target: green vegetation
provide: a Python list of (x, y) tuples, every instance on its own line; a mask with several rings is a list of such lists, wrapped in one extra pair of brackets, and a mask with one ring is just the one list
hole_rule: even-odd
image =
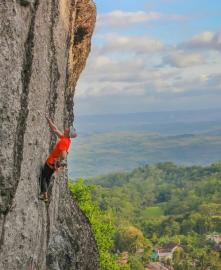
[[(203, 270), (221, 270), (221, 245), (219, 246), (213, 241), (209, 240), (208, 236), (215, 232), (221, 235), (221, 164), (215, 164), (205, 167), (198, 166), (186, 167), (181, 167), (169, 162), (155, 165), (147, 165), (136, 169), (129, 173), (112, 174), (89, 179), (86, 181), (87, 187), (81, 181), (70, 185), (74, 186), (81, 185), (90, 193), (90, 204), (96, 204), (96, 213), (94, 220), (99, 216), (99, 220), (103, 225), (107, 217), (109, 218), (109, 227), (111, 222), (112, 228), (105, 232), (105, 236), (96, 237), (97, 241), (106, 241), (104, 237), (108, 236), (108, 243), (105, 247), (106, 256), (110, 256), (111, 263), (114, 263), (114, 254), (121, 254), (128, 251), (129, 257), (125, 265), (131, 270), (143, 269), (146, 264), (152, 260), (152, 250), (154, 247), (158, 248), (166, 244), (175, 244), (179, 247), (173, 253), (172, 259), (164, 260), (164, 264), (173, 266), (174, 270), (186, 270), (190, 269)], [(77, 190), (72, 189), (75, 198), (79, 198)], [(93, 227), (99, 226), (94, 223), (93, 219), (90, 219)], [(80, 199), (80, 207), (85, 211), (81, 204), (82, 204)], [(116, 269), (114, 268), (101, 268), (104, 269)], [(87, 216), (91, 215), (86, 211)]]
[(109, 252), (113, 244), (114, 227), (112, 226), (110, 218), (105, 213), (101, 211), (97, 205), (93, 202), (92, 197), (90, 191), (94, 188), (84, 185), (83, 180), (80, 180), (76, 183), (69, 182), (69, 188), (75, 200), (77, 201), (78, 205), (88, 218), (92, 226), (94, 236), (97, 243), (99, 253), (100, 257), (100, 265), (102, 270), (127, 270), (127, 268), (120, 267), (116, 262), (114, 255)]
[(161, 208), (158, 206), (155, 206), (151, 207), (146, 207), (148, 208), (144, 209), (143, 214), (143, 218), (158, 218), (162, 216), (163, 216), (163, 212)]
[(32, 0), (20, 0), (20, 4), (23, 6), (29, 6), (27, 5), (32, 4), (35, 2)]

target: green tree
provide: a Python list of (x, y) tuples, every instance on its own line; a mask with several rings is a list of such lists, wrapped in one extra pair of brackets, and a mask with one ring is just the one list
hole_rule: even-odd
[(116, 243), (117, 249), (119, 249), (121, 251), (128, 251), (133, 254), (139, 249), (146, 249), (150, 250), (151, 248), (151, 243), (146, 239), (145, 238), (142, 232), (137, 228), (134, 226), (130, 225), (128, 226), (124, 226), (121, 228), (120, 228), (116, 237)]
[(129, 262), (129, 263), (131, 270), (145, 270), (144, 266), (143, 265), (143, 264), (140, 259), (134, 256), (131, 256)]

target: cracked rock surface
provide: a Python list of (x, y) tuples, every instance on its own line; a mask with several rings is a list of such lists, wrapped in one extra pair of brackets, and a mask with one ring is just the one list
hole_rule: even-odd
[(51, 200), (48, 206), (38, 200), (39, 188), (38, 181), (42, 165), (55, 142), (55, 137), (50, 132), (44, 115), (48, 114), (55, 122), (61, 130), (67, 123), (73, 122), (73, 99), (76, 83), (84, 67), (90, 50), (91, 40), (96, 18), (96, 9), (94, 3), (89, 0), (0, 0), (0, 148), (0, 269), (7, 270), (25, 269), (38, 270), (76, 270), (98, 270), (98, 253), (88, 220), (75, 204), (67, 188), (67, 172), (61, 173), (54, 178)]

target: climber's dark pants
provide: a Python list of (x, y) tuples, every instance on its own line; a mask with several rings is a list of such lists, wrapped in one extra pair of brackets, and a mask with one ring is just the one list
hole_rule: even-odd
[(48, 192), (48, 188), (50, 183), (51, 177), (53, 174), (55, 170), (49, 167), (47, 163), (46, 162), (42, 171), (41, 180), (41, 192), (44, 193), (44, 192)]

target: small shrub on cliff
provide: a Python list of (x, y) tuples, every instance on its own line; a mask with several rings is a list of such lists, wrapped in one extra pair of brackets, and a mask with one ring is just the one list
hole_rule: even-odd
[(33, 0), (20, 0), (20, 4), (23, 6), (28, 6), (30, 4), (34, 4), (35, 1)]

